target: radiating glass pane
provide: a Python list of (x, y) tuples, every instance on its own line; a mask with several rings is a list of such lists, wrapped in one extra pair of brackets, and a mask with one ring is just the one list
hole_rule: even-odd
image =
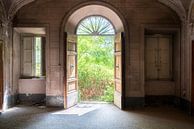
[(79, 24), (77, 28), (77, 34), (80, 35), (97, 35), (95, 36), (102, 35), (114, 35), (115, 33), (114, 27), (113, 26), (111, 22), (107, 19), (101, 16), (90, 16), (82, 20)]

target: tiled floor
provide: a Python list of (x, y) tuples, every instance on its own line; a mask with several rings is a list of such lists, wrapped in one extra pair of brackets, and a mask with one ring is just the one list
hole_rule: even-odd
[(109, 104), (80, 104), (67, 110), (52, 108), (41, 109), (37, 107), (33, 107), (19, 106), (12, 108), (5, 112), (0, 115), (0, 129), (194, 129), (194, 117), (189, 117), (186, 113), (181, 111), (178, 109), (171, 107), (147, 107), (140, 109), (124, 111), (119, 110), (118, 108), (113, 105)]

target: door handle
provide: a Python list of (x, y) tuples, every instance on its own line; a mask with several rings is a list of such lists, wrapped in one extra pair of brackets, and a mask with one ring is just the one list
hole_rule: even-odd
[(76, 67), (72, 64), (69, 66), (72, 68)]
[(157, 56), (155, 56), (155, 66), (158, 67)]

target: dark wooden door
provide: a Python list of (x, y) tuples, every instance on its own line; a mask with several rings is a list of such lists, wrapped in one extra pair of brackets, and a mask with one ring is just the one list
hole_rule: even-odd
[(2, 53), (3, 49), (3, 45), (1, 41), (0, 42), (0, 112), (2, 110), (3, 100), (3, 57)]
[(191, 98), (192, 102), (192, 114), (194, 114), (194, 41), (192, 41), (192, 92), (191, 90), (192, 100)]
[(145, 71), (146, 79), (147, 80), (151, 80), (158, 79), (158, 60), (157, 56), (158, 56), (157, 52), (158, 46), (158, 39), (156, 37), (146, 36), (145, 47), (145, 67), (146, 73)]
[(145, 49), (145, 65), (146, 73), (145, 71), (146, 79), (147, 80), (168, 80), (172, 79), (172, 36), (168, 35), (148, 35), (146, 36)]
[(122, 60), (123, 58), (122, 53), (123, 55), (122, 51), (123, 47), (122, 43), (123, 39), (123, 33), (119, 33), (115, 36), (114, 55), (115, 60), (114, 71), (115, 73), (114, 78), (115, 82), (114, 99), (114, 104), (118, 107), (122, 109), (123, 107), (123, 97), (125, 97), (121, 95), (123, 95), (123, 71)]
[(76, 35), (66, 35), (66, 63), (65, 61), (66, 67), (66, 79), (65, 92), (64, 90), (65, 94), (64, 99), (65, 100), (64, 104), (64, 108), (68, 108), (73, 106), (77, 104), (78, 100), (78, 82), (77, 65), (77, 39)]

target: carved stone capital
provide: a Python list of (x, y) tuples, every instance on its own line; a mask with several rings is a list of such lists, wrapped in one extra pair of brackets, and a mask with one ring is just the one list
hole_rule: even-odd
[(2, 38), (7, 39), (5, 38), (9, 38), (12, 27), (12, 21), (10, 20), (3, 20), (1, 24), (2, 24), (2, 33), (1, 31), (2, 35)]

